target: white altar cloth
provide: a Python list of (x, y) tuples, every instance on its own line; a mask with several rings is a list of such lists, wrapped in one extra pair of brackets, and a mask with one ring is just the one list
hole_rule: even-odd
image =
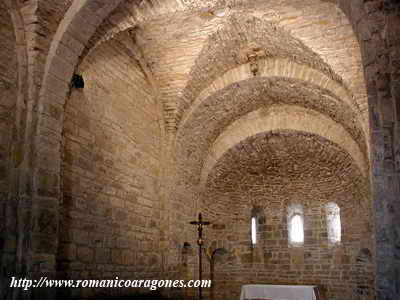
[(317, 286), (285, 285), (267, 285), (257, 284), (255, 285), (243, 285), (241, 289), (241, 293), (240, 300), (250, 299), (277, 300), (317, 300), (317, 298), (314, 289)]

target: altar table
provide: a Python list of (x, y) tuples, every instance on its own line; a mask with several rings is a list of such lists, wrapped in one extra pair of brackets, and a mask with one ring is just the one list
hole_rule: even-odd
[(318, 300), (318, 292), (316, 286), (296, 285), (268, 285), (256, 284), (254, 285), (243, 285), (241, 289), (241, 293), (240, 300), (246, 300), (244, 299), (259, 300)]

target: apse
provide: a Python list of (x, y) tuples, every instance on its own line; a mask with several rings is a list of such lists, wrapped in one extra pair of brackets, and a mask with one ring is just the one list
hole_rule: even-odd
[[(346, 299), (351, 297), (355, 290), (362, 286), (364, 295), (372, 295), (373, 265), (370, 260), (362, 263), (356, 259), (361, 248), (372, 248), (371, 229), (371, 215), (369, 183), (349, 154), (336, 144), (320, 136), (302, 131), (284, 130), (277, 130), (261, 133), (247, 138), (225, 152), (209, 174), (202, 200), (204, 210), (214, 225), (208, 232), (208, 238), (218, 245), (222, 244), (227, 251), (226, 260), (215, 264), (214, 277), (215, 299), (222, 299), (240, 297), (240, 286), (244, 284), (260, 284), (265, 282), (278, 285), (318, 285), (323, 286), (321, 293), (328, 299), (339, 297)], [(350, 274), (357, 274), (357, 281), (350, 280)], [(252, 225), (253, 216), (256, 223)]]

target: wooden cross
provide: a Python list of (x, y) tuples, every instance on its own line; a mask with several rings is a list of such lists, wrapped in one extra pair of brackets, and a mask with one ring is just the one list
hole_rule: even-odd
[[(199, 213), (197, 221), (191, 221), (190, 224), (193, 225), (197, 225), (198, 233), (198, 238), (197, 243), (199, 247), (199, 279), (201, 282), (202, 278), (202, 255), (203, 235), (203, 226), (210, 225), (210, 222), (202, 220), (202, 215), (203, 214)], [(202, 285), (200, 281), (199, 290), (199, 300), (202, 300)]]

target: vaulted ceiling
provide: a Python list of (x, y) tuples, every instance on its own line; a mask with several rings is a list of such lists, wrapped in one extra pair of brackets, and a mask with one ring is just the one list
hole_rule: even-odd
[[(359, 45), (348, 19), (334, 3), (319, 0), (303, 1), (142, 1), (124, 0), (99, 27), (82, 56), (80, 70), (85, 71), (85, 58), (105, 43), (117, 43), (139, 61), (148, 79), (155, 86), (157, 100), (162, 102), (166, 131), (173, 136), (176, 160), (183, 184), (206, 185), (216, 192), (234, 187), (241, 189), (249, 185), (240, 183), (253, 178), (252, 174), (258, 170), (257, 181), (274, 175), (283, 182), (303, 173), (308, 183), (320, 188), (324, 183), (327, 188), (347, 189), (353, 178), (369, 178), (368, 107)], [(256, 141), (268, 141), (271, 134), (289, 149), (283, 154), (273, 144), (262, 150), (252, 146)], [(293, 172), (294, 162), (300, 160), (299, 173)], [(300, 158), (307, 152), (307, 159)]]

